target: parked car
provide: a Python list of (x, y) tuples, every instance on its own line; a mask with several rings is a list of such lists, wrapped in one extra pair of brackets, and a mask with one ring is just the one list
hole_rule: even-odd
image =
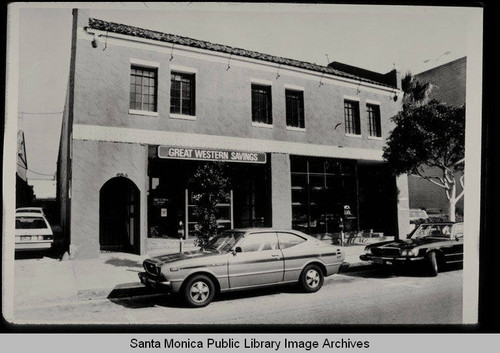
[(19, 213), (37, 213), (45, 215), (42, 207), (22, 207), (16, 209), (16, 214)]
[(426, 212), (428, 216), (429, 219), (442, 219), (447, 217), (448, 215), (441, 210), (442, 209), (431, 208), (429, 209), (427, 209)]
[(419, 209), (410, 209), (409, 212), (409, 232), (411, 232), (415, 229), (417, 224), (425, 222), (429, 217), (425, 210)]
[(53, 232), (50, 225), (44, 215), (36, 212), (26, 212), (22, 213), (16, 213), (15, 242), (15, 251), (33, 250), (37, 251), (42, 250), (47, 250), (51, 248), (54, 240)]
[(149, 287), (160, 288), (182, 295), (188, 304), (193, 307), (202, 307), (208, 305), (217, 293), (245, 289), (283, 284), (299, 283), (306, 292), (316, 292), (321, 288), (325, 277), (337, 273), (345, 258), (343, 253), (340, 249), (316, 239), (298, 231), (257, 228), (251, 229), (236, 229), (228, 230), (212, 238), (207, 245), (195, 251), (158, 256), (144, 261), (143, 266), (146, 272), (139, 273), (140, 282)]
[(425, 223), (416, 228), (405, 240), (390, 241), (372, 244), (365, 247), (364, 254), (359, 257), (364, 261), (370, 261), (375, 264), (395, 266), (398, 265), (419, 264), (425, 267), (430, 276), (436, 276), (441, 266), (447, 264), (463, 262), (463, 223), (443, 222), (437, 223)]
[(410, 209), (409, 212), (409, 218), (410, 222), (415, 221), (422, 219), (424, 220), (429, 218), (429, 217), (425, 210), (419, 209)]

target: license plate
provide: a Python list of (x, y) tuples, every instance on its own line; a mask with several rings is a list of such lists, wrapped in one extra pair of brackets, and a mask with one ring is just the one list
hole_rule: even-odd
[(31, 236), (21, 236), (21, 240), (27, 241), (31, 240)]
[(374, 263), (379, 264), (383, 264), (383, 260), (379, 258), (375, 258), (373, 259)]

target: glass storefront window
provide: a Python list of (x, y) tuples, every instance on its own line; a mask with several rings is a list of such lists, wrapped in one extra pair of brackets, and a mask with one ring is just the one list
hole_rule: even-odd
[[(309, 158), (298, 156), (291, 156), (292, 211), (292, 228), (313, 235), (322, 236), (340, 231), (340, 220), (344, 218), (344, 206), (348, 205), (351, 210), (357, 210), (358, 198), (356, 167), (356, 161), (320, 158)], [(351, 228), (357, 229), (356, 217), (350, 221)]]

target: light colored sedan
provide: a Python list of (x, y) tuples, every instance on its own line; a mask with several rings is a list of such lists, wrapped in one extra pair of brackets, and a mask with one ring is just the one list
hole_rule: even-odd
[(149, 287), (160, 288), (181, 294), (190, 306), (201, 307), (209, 305), (216, 293), (276, 285), (298, 283), (307, 292), (316, 292), (321, 288), (325, 277), (337, 273), (345, 258), (341, 249), (323, 242), (298, 231), (256, 228), (228, 230), (211, 239), (206, 246), (196, 251), (159, 256), (145, 260), (143, 265), (146, 272), (139, 273), (140, 282)]
[(54, 236), (50, 225), (42, 213), (27, 212), (22, 213), (16, 213), (15, 245), (15, 251), (26, 250), (47, 250), (52, 247)]
[(45, 215), (42, 207), (22, 207), (16, 209), (16, 214), (23, 213), (36, 213), (40, 214)]

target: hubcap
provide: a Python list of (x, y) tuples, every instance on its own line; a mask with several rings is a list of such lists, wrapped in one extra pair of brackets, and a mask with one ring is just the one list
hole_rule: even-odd
[(191, 286), (190, 295), (193, 301), (200, 303), (204, 302), (208, 297), (210, 292), (208, 286), (205, 282), (199, 281), (197, 282), (196, 282)]
[(313, 288), (317, 286), (318, 285), (320, 281), (320, 277), (319, 273), (315, 270), (312, 270), (312, 269), (308, 271), (306, 275), (306, 283), (307, 283), (309, 287)]

